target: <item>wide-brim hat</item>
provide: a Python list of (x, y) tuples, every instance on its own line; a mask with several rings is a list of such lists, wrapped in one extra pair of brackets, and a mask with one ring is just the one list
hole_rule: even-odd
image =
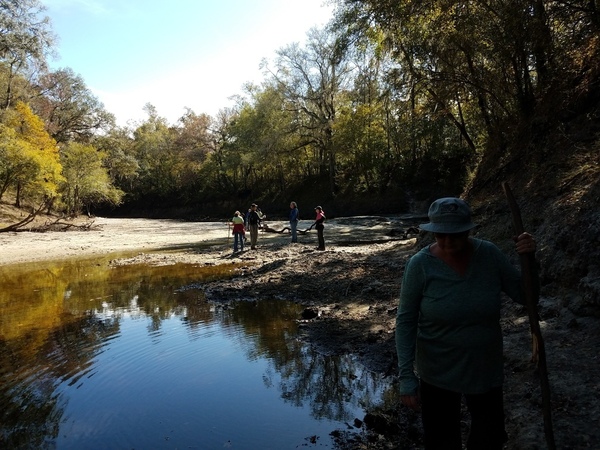
[(475, 228), (477, 224), (473, 223), (471, 219), (471, 210), (467, 202), (461, 199), (452, 197), (447, 197), (438, 199), (431, 204), (428, 214), (430, 221), (429, 223), (419, 225), (419, 229), (435, 233), (444, 233), (448, 234), (461, 233)]

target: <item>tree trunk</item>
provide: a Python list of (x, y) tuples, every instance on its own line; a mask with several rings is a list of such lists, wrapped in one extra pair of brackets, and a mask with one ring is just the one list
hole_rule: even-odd
[(19, 208), (21, 207), (20, 196), (21, 198), (21, 184), (19, 181), (17, 184), (16, 194), (15, 203), (14, 205)]

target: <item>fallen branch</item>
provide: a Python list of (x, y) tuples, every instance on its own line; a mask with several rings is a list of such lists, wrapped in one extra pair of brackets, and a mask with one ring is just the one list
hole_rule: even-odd
[(0, 232), (20, 231), (21, 228), (32, 222), (40, 211), (48, 205), (44, 202), (37, 210), (33, 210), (29, 215), (22, 220), (16, 223), (0, 229)]
[[(285, 227), (281, 230), (276, 230), (268, 226), (267, 224), (263, 223), (261, 230), (264, 232), (278, 233), (281, 234), (285, 232), (291, 233), (291, 228), (289, 227)], [(305, 234), (313, 228), (311, 226), (310, 228), (303, 230), (297, 230), (298, 235), (299, 234)]]
[(69, 222), (62, 222), (60, 218), (52, 222), (48, 222), (43, 225), (38, 227), (32, 228), (28, 231), (40, 232), (53, 231), (67, 231), (71, 229), (76, 229), (82, 231), (88, 231), (93, 228), (94, 222), (93, 220), (82, 224), (76, 224)]
[[(539, 323), (539, 319), (537, 309), (537, 292), (534, 288), (533, 273), (535, 262), (534, 253), (520, 253), (521, 269), (521, 273), (527, 309), (529, 317), (530, 327), (533, 339), (534, 353), (533, 358), (537, 363), (540, 378), (544, 424), (544, 430), (547, 444), (549, 450), (555, 450), (556, 448), (553, 431), (551, 412), (551, 399), (546, 360), (545, 347)], [(502, 183), (502, 184), (511, 212), (514, 231), (516, 235), (521, 235), (524, 231), (520, 210), (507, 182)]]

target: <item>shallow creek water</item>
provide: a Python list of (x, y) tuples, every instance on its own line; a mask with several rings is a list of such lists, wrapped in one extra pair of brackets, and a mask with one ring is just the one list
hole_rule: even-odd
[(0, 267), (0, 448), (106, 449), (164, 449), (184, 448), (207, 449), (256, 449), (335, 448), (330, 432), (352, 428), (355, 418), (362, 419), (368, 409), (379, 402), (391, 388), (382, 378), (363, 369), (352, 356), (322, 356), (298, 339), (297, 322), (302, 306), (282, 301), (239, 302), (227, 307), (206, 303), (201, 289), (183, 288), (213, 277), (228, 277), (229, 269), (183, 265), (152, 267), (148, 265), (109, 267), (108, 257)]

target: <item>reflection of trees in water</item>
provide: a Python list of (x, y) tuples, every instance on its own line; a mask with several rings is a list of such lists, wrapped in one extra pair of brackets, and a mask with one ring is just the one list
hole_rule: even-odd
[(213, 315), (202, 291), (198, 289), (181, 290), (182, 285), (188, 284), (192, 276), (194, 280), (208, 276), (215, 276), (211, 273), (205, 274), (199, 273), (197, 268), (184, 267), (175, 265), (163, 267), (135, 266), (130, 270), (137, 274), (132, 278), (131, 273), (123, 274), (116, 274), (110, 285), (102, 294), (103, 302), (101, 306), (97, 306), (96, 313), (105, 317), (120, 317), (126, 314), (131, 317), (149, 319), (148, 331), (153, 337), (157, 337), (164, 321), (177, 317), (187, 326), (193, 329), (204, 323), (208, 323), (214, 321)]
[[(150, 318), (149, 331), (160, 330), (163, 321), (177, 315), (191, 328), (214, 320), (208, 304), (202, 301), (200, 290), (177, 292), (185, 280), (189, 279), (191, 268), (155, 268), (141, 267), (127, 271), (123, 268), (109, 272), (93, 267), (90, 277), (68, 272), (75, 279), (60, 282), (64, 290), (57, 290), (57, 279), (51, 284), (54, 289), (38, 288), (42, 293), (54, 295), (40, 303), (65, 305), (59, 312), (47, 310), (51, 328), (31, 331), (9, 341), (0, 340), (0, 404), (2, 408), (0, 430), (0, 448), (11, 448), (23, 446), (30, 448), (43, 447), (45, 442), (56, 437), (67, 399), (54, 391), (62, 381), (74, 386), (93, 369), (93, 360), (110, 338), (118, 334), (123, 314)], [(13, 326), (18, 327), (18, 315)], [(23, 310), (28, 307), (24, 301)]]
[[(113, 268), (100, 264), (89, 265), (65, 262), (63, 266), (49, 266), (42, 270), (6, 272), (1, 273), (0, 305), (3, 311), (0, 345), (0, 448), (44, 448), (57, 436), (61, 420), (68, 401), (57, 389), (62, 382), (75, 386), (85, 376), (91, 376), (94, 359), (111, 338), (119, 334), (121, 321), (124, 315), (151, 317), (150, 331), (161, 328), (162, 321), (176, 315), (190, 328), (199, 327), (202, 323), (214, 321), (214, 317), (199, 290), (178, 291), (180, 287), (190, 282), (224, 276), (219, 272), (180, 265), (164, 267), (134, 266)], [(30, 292), (24, 292), (22, 286), (30, 286)]]
[(108, 337), (118, 332), (118, 323), (107, 322), (89, 315), (75, 320), (70, 318), (52, 332), (42, 347), (34, 354), (30, 355), (30, 343), (25, 339), (0, 342), (0, 380), (0, 402), (2, 409), (0, 416), (0, 441), (2, 448), (44, 448), (49, 440), (57, 437), (59, 426), (67, 401), (56, 389), (59, 383), (66, 382), (73, 385), (90, 370), (94, 358), (100, 351)]
[(245, 333), (236, 333), (235, 337), (244, 348), (250, 361), (263, 357), (276, 360), (287, 360), (290, 356), (290, 350), (287, 344), (288, 340), (295, 337), (297, 328), (295, 320), (299, 317), (302, 306), (290, 302), (278, 300), (263, 300), (259, 301), (243, 301), (236, 303), (234, 308), (226, 311), (220, 317), (221, 323), (226, 327), (239, 324)]
[(280, 375), (278, 388), (281, 392), (282, 398), (296, 406), (303, 406), (306, 402), (310, 406), (311, 414), (318, 419), (325, 418), (338, 421), (347, 421), (353, 419), (353, 415), (357, 409), (367, 409), (379, 400), (383, 389), (387, 386), (387, 382), (375, 374), (369, 372), (350, 355), (339, 355), (329, 356), (321, 354), (308, 346), (304, 346), (295, 358), (282, 367), (274, 368)]
[(151, 318), (147, 329), (153, 335), (161, 329), (163, 321), (176, 317), (180, 319), (185, 326), (191, 330), (196, 329), (215, 320), (210, 306), (205, 300), (203, 293), (198, 290), (190, 290), (178, 291), (179, 286), (175, 284), (165, 284), (141, 283), (137, 291), (136, 305), (145, 317)]
[(347, 408), (349, 403), (352, 399), (355, 388), (353, 384), (356, 379), (354, 373), (356, 368), (350, 361), (346, 361), (338, 357), (327, 357), (307, 348), (295, 359), (288, 364), (285, 371), (280, 371), (281, 378), (279, 388), (285, 400), (297, 406), (302, 406), (306, 401), (310, 406), (311, 414), (316, 418), (326, 418), (341, 421), (350, 419), (350, 412)]
[[(49, 438), (55, 438), (58, 434), (59, 424), (65, 407), (60, 396), (54, 396), (54, 381), (41, 373), (20, 382), (8, 384), (5, 380), (8, 372), (12, 377), (14, 375), (5, 366), (3, 360), (1, 369), (3, 382), (0, 388), (0, 401), (3, 409), (0, 415), (0, 448), (43, 448), (43, 443)], [(5, 348), (1, 348), (2, 353), (4, 354)]]
[[(36, 277), (35, 317), (31, 313), (32, 298), (24, 299), (20, 308), (13, 307), (14, 314), (3, 319), (4, 335), (11, 339), (0, 339), (0, 448), (44, 447), (57, 436), (60, 422), (68, 401), (57, 389), (62, 382), (72, 385), (82, 382), (82, 377), (92, 375), (94, 359), (111, 339), (119, 334), (121, 321), (125, 315), (150, 319), (149, 331), (154, 339), (159, 339), (163, 321), (177, 316), (190, 331), (190, 340), (200, 337), (199, 330), (216, 321), (222, 325), (223, 333), (236, 340), (250, 360), (265, 358), (270, 366), (264, 376), (265, 385), (278, 388), (285, 401), (298, 406), (309, 404), (314, 417), (346, 420), (350, 418), (352, 409), (369, 401), (370, 394), (380, 392), (380, 382), (351, 358), (323, 356), (313, 351), (297, 339), (296, 321), (302, 309), (300, 305), (285, 301), (239, 302), (233, 308), (208, 305), (200, 289), (180, 290), (192, 279), (203, 279), (200, 268), (180, 267), (130, 267), (109, 269), (95, 266), (79, 273), (74, 270), (53, 272), (53, 277)], [(29, 330), (19, 328), (25, 314), (33, 317), (24, 323), (34, 323), (38, 326)], [(6, 305), (18, 302), (13, 291), (5, 288)], [(37, 317), (46, 319), (43, 323)]]
[(365, 408), (380, 401), (382, 393), (388, 386), (388, 382), (367, 371), (351, 356), (325, 356), (298, 340), (295, 320), (299, 317), (302, 307), (286, 301), (276, 300), (264, 300), (257, 302), (239, 302), (233, 309), (224, 311), (220, 320), (227, 326), (237, 324), (243, 328), (245, 334), (239, 334), (237, 338), (250, 360), (264, 358), (268, 360), (270, 367), (262, 378), (267, 387), (277, 387), (285, 401), (299, 407), (309, 404), (313, 417), (342, 421), (353, 419), (352, 415), (357, 408)]

